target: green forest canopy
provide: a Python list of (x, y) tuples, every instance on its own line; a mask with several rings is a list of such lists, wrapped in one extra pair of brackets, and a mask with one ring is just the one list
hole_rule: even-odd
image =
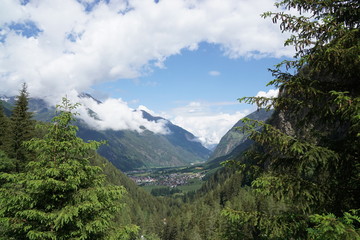
[[(279, 9), (295, 10), (306, 15), (292, 15), (286, 12), (264, 13), (263, 17), (272, 19), (274, 23), (280, 23), (280, 30), (293, 34), (284, 44), (294, 46), (296, 50), (295, 58), (281, 63), (271, 70), (275, 79), (269, 83), (281, 89), (277, 98), (251, 97), (240, 98), (241, 101), (276, 110), (273, 116), (267, 123), (245, 119), (246, 126), (242, 130), (247, 131), (256, 143), (246, 154), (228, 162), (235, 170), (216, 173), (196, 196), (183, 203), (179, 200), (167, 200), (166, 211), (153, 210), (152, 214), (161, 214), (161, 224), (154, 227), (148, 238), (159, 239), (360, 239), (360, 219), (359, 215), (360, 183), (359, 143), (360, 133), (360, 86), (359, 82), (360, 62), (360, 7), (358, 1), (298, 0), (284, 0), (277, 3)], [(76, 127), (72, 125), (74, 105), (65, 100), (52, 124), (41, 124), (43, 130), (37, 132), (27, 108), (27, 92), (24, 84), (12, 115), (9, 119), (0, 110), (0, 238), (6, 239), (137, 239), (140, 228), (130, 224), (121, 224), (121, 212), (128, 208), (122, 204), (125, 188), (106, 183), (101, 168), (90, 165), (90, 161), (100, 143), (94, 142), (86, 143), (76, 137)]]

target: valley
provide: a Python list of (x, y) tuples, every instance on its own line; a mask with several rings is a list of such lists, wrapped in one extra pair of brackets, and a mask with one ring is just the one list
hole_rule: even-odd
[[(76, 124), (78, 128), (77, 136), (81, 138), (85, 141), (105, 141), (106, 143), (100, 146), (97, 152), (108, 160), (118, 169), (123, 172), (138, 186), (155, 196), (183, 197), (189, 193), (193, 193), (200, 189), (204, 182), (221, 167), (221, 162), (231, 159), (238, 155), (249, 147), (251, 144), (247, 134), (236, 129), (243, 126), (243, 124), (240, 119), (224, 136), (213, 152), (206, 148), (199, 142), (192, 139), (197, 139), (193, 134), (163, 118), (157, 116), (153, 116), (143, 110), (141, 114), (149, 122), (166, 121), (171, 134), (162, 135), (153, 133), (147, 130), (141, 133), (134, 131), (127, 130), (121, 131), (109, 130), (96, 130), (87, 125), (82, 119), (78, 119)], [(51, 118), (55, 115), (55, 109), (47, 104), (43, 99), (29, 98), (29, 110), (34, 113), (34, 119), (44, 122), (49, 122)], [(260, 109), (248, 115), (250, 119), (266, 121), (271, 115), (273, 111), (267, 111)], [(16, 103), (16, 96), (8, 97), (3, 97), (4, 109), (10, 113), (13, 105)], [(102, 103), (88, 94), (81, 94), (79, 100), (88, 100), (95, 101), (97, 105)]]
[[(359, 0), (307, 1), (303, 0), (249, 1), (180, 0), (170, 1), (73, 0), (61, 1), (0, 1), (0, 49), (0, 240), (66, 240), (71, 239), (94, 240), (280, 240), (360, 240), (360, 20)], [(284, 36), (277, 36), (271, 22), (278, 24)], [(101, 99), (79, 92), (87, 90)], [(261, 74), (265, 67), (269, 70), (267, 75)], [(260, 82), (271, 80), (265, 87)], [(250, 108), (236, 104), (252, 104)]]
[(201, 187), (204, 180), (210, 170), (206, 168), (204, 164), (198, 164), (191, 166), (174, 167), (160, 168), (156, 168), (137, 170), (126, 172), (124, 173), (139, 186), (156, 196), (159, 194), (156, 192), (162, 192), (162, 195), (167, 196), (175, 194), (178, 196), (190, 192), (198, 190)]

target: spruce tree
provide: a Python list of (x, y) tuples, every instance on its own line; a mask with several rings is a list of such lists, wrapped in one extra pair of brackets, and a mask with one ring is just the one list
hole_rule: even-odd
[(9, 121), (8, 117), (4, 113), (2, 104), (0, 101), (0, 150), (4, 150), (3, 151), (8, 147), (9, 133)]
[[(255, 155), (262, 160), (263, 172), (251, 185), (259, 195), (271, 197), (279, 204), (284, 204), (288, 207), (277, 212), (273, 209), (260, 209), (251, 212), (227, 210), (223, 213), (231, 219), (246, 222), (251, 216), (259, 236), (266, 239), (329, 239), (323, 236), (330, 236), (334, 239), (360, 239), (359, 230), (355, 228), (360, 222), (356, 209), (360, 207), (360, 170), (359, 157), (360, 135), (360, 87), (359, 83), (360, 61), (360, 10), (358, 1), (326, 1), (284, 0), (277, 3), (278, 8), (299, 10), (299, 15), (295, 16), (285, 12), (274, 13), (270, 12), (264, 14), (263, 17), (271, 17), (273, 22), (280, 22), (280, 28), (293, 34), (284, 45), (293, 45), (297, 51), (294, 60), (281, 62), (272, 72), (275, 78), (270, 84), (280, 88), (280, 93), (277, 98), (251, 97), (242, 98), (241, 101), (257, 104), (260, 108), (266, 106), (275, 108), (275, 114), (269, 124), (247, 119), (247, 130), (251, 132), (251, 138), (259, 144)], [(257, 126), (262, 126), (262, 131), (255, 130)], [(341, 221), (349, 216), (352, 221)], [(332, 229), (326, 227), (333, 223)]]
[(28, 103), (29, 99), (27, 89), (27, 85), (24, 83), (20, 92), (18, 96), (10, 118), (10, 129), (9, 148), (8, 152), (9, 156), (17, 160), (16, 168), (18, 172), (22, 170), (31, 157), (27, 149), (23, 145), (24, 142), (30, 140), (34, 135), (34, 129), (35, 123), (32, 119), (32, 114), (29, 110)]
[(104, 183), (105, 178), (100, 168), (89, 164), (89, 160), (101, 143), (93, 141), (87, 143), (76, 136), (77, 128), (71, 124), (74, 119), (73, 111), (77, 105), (71, 105), (67, 99), (63, 99), (63, 106), (58, 106), (60, 113), (53, 120), (52, 125), (41, 125), (47, 128), (47, 133), (43, 139), (32, 139), (24, 144), (28, 150), (35, 151), (37, 159), (28, 163), (27, 171), (13, 174), (6, 174), (2, 173), (1, 178), (7, 181), (0, 191), (0, 236), (6, 239), (30, 239), (34, 240), (55, 239), (127, 239), (133, 236), (137, 229), (136, 227), (126, 226), (122, 228), (115, 226), (113, 219), (122, 206), (119, 202), (125, 191), (123, 187), (106, 185)]

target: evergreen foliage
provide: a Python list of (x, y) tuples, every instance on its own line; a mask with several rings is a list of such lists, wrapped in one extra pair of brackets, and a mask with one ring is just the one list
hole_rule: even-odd
[(151, 190), (151, 195), (156, 196), (170, 196), (174, 194), (182, 192), (181, 191), (181, 190), (177, 188), (166, 187), (163, 187), (159, 188), (155, 188)]
[(27, 149), (23, 145), (24, 142), (30, 140), (34, 135), (34, 129), (35, 123), (32, 119), (32, 113), (28, 111), (28, 99), (27, 85), (24, 83), (21, 90), (19, 95), (17, 96), (17, 100), (12, 112), (10, 119), (10, 128), (9, 149), (7, 149), (7, 154), (11, 157), (17, 160), (16, 165), (16, 171), (22, 171), (24, 167), (31, 159), (31, 155)]
[(94, 150), (102, 143), (96, 142), (90, 142), (86, 143), (76, 136), (76, 127), (71, 124), (74, 119), (73, 111), (77, 105), (71, 105), (67, 99), (63, 99), (63, 105), (58, 107), (61, 111), (53, 120), (52, 125), (41, 125), (48, 128), (47, 133), (43, 139), (33, 138), (24, 144), (26, 148), (36, 153), (37, 159), (28, 163), (26, 171), (18, 173), (9, 173), (1, 172), (1, 179), (6, 181), (1, 187), (0, 196), (0, 236), (4, 239), (131, 239), (138, 229), (134, 226), (126, 226), (122, 227), (114, 225), (114, 217), (123, 208), (119, 201), (123, 196), (125, 191), (123, 187), (104, 184), (105, 177), (100, 168), (89, 164), (90, 157), (95, 153)]
[(1, 101), (0, 103), (0, 150), (2, 150), (4, 151), (8, 146), (9, 128), (8, 130), (9, 124), (9, 120), (7, 116), (5, 115), (3, 107)]
[(310, 217), (310, 222), (317, 224), (313, 227), (307, 229), (310, 238), (315, 240), (319, 239), (323, 240), (342, 239), (360, 239), (360, 229), (355, 226), (360, 224), (360, 219), (359, 214), (354, 209), (349, 212), (345, 212), (343, 217), (337, 218), (332, 214), (321, 214), (323, 215), (315, 214)]
[[(4, 151), (0, 150), (0, 172), (8, 173), (12, 172), (15, 168), (15, 161), (7, 156), (7, 155)], [(5, 183), (6, 183), (5, 179), (0, 178), (0, 186)]]
[[(231, 220), (250, 224), (256, 228), (250, 231), (263, 239), (359, 239), (358, 222), (351, 222), (348, 212), (353, 211), (353, 219), (358, 219), (357, 210), (360, 206), (360, 166), (359, 162), (360, 130), (360, 87), (359, 83), (360, 59), (360, 39), (359, 22), (360, 10), (358, 1), (322, 1), (284, 0), (277, 3), (277, 7), (290, 10), (295, 9), (307, 15), (295, 16), (284, 12), (274, 13), (265, 13), (263, 17), (271, 17), (274, 23), (280, 21), (280, 28), (293, 34), (284, 45), (293, 45), (297, 51), (294, 61), (283, 61), (275, 70), (271, 70), (276, 79), (268, 84), (281, 88), (278, 98), (246, 97), (239, 100), (256, 104), (260, 107), (275, 108), (275, 114), (269, 124), (245, 118), (247, 125), (244, 130), (249, 131), (253, 140), (259, 144), (256, 155), (262, 155), (259, 159), (258, 165), (263, 167), (262, 173), (251, 183), (256, 195), (272, 199), (275, 205), (284, 206), (280, 211), (273, 211), (268, 207), (261, 211), (250, 211), (227, 209), (222, 213)], [(262, 131), (255, 130), (261, 125)], [(315, 230), (311, 227), (315, 223)], [(346, 217), (342, 218), (343, 213)]]
[(106, 159), (97, 154), (91, 160), (92, 165), (101, 167), (106, 177), (107, 184), (122, 186), (126, 189), (126, 194), (121, 200), (126, 206), (121, 212), (121, 214), (116, 216), (115, 221), (119, 225), (135, 224), (140, 227), (139, 234), (143, 235), (147, 239), (152, 240), (158, 239), (157, 236), (162, 230), (163, 225), (163, 220), (169, 210), (167, 201), (163, 198), (156, 198), (135, 184), (135, 182), (129, 178)]
[[(30, 135), (17, 133), (20, 141), (16, 149), (11, 135), (13, 151), (0, 152), (0, 239), (135, 239), (140, 232), (150, 239), (208, 239), (360, 239), (360, 200), (360, 166), (359, 162), (360, 114), (360, 87), (359, 83), (360, 61), (360, 6), (358, 1), (290, 0), (279, 0), (277, 5), (280, 9), (297, 10), (301, 14), (295, 16), (286, 12), (266, 13), (262, 17), (270, 17), (274, 23), (280, 22), (280, 29), (293, 34), (284, 44), (294, 46), (297, 52), (294, 60), (282, 62), (272, 70), (275, 79), (269, 83), (281, 89), (277, 98), (247, 97), (240, 100), (248, 103), (257, 104), (259, 108), (275, 109), (273, 117), (266, 123), (245, 118), (243, 130), (257, 143), (245, 154), (227, 162), (233, 168), (229, 170), (222, 169), (208, 179), (201, 189), (184, 203), (179, 199), (153, 198), (135, 187), (109, 163), (94, 154), (100, 142), (84, 142), (76, 136), (77, 128), (71, 125), (74, 116), (72, 112), (76, 105), (72, 105), (65, 99), (60, 113), (50, 125), (41, 125), (45, 130), (38, 131), (43, 137), (30, 139), (31, 132), (31, 114), (27, 113), (27, 93), (24, 85), (11, 118), (11, 132), (18, 131), (14, 125), (17, 120)], [(26, 167), (15, 173), (13, 158), (28, 163)], [(36, 159), (28, 159), (28, 151), (36, 153)], [(6, 124), (6, 119), (0, 114), (0, 124)], [(3, 138), (7, 133), (0, 132), (0, 145)], [(143, 229), (128, 224), (133, 222)], [(99, 167), (89, 165), (89, 159), (95, 165)], [(108, 176), (103, 176), (101, 167)], [(128, 207), (122, 208), (125, 202)]]

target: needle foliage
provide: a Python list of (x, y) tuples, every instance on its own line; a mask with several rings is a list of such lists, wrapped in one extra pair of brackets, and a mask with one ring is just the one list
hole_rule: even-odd
[(100, 167), (90, 165), (89, 160), (95, 153), (101, 142), (85, 142), (76, 136), (77, 127), (71, 124), (74, 120), (74, 110), (78, 104), (72, 105), (65, 97), (61, 106), (57, 106), (59, 111), (58, 115), (54, 117), (51, 124), (41, 125), (47, 132), (43, 138), (34, 138), (28, 141), (24, 145), (27, 149), (35, 153), (36, 159), (27, 164), (26, 171), (13, 173), (1, 172), (1, 179), (4, 183), (0, 190), (0, 239), (53, 239), (128, 239), (138, 228), (130, 226), (121, 227), (115, 225), (114, 218), (119, 212), (123, 206), (119, 203), (125, 192), (124, 188), (120, 186), (106, 185), (104, 176)]
[[(280, 23), (281, 32), (289, 32), (293, 35), (284, 44), (295, 46), (296, 54), (293, 60), (286, 60), (271, 70), (275, 79), (269, 83), (281, 90), (277, 98), (245, 97), (239, 100), (262, 107), (275, 108), (275, 113), (271, 121), (267, 123), (246, 119), (247, 126), (242, 129), (251, 133), (251, 137), (258, 145), (253, 154), (260, 156), (257, 165), (262, 166), (262, 171), (256, 176), (251, 185), (255, 195), (271, 198), (275, 204), (286, 206), (279, 210), (264, 209), (256, 208), (251, 211), (228, 209), (222, 213), (231, 221), (235, 221), (244, 226), (250, 221), (255, 228), (250, 235), (258, 239), (360, 239), (358, 210), (360, 206), (360, 164), (359, 159), (360, 141), (360, 86), (359, 82), (360, 62), (360, 1), (322, 0), (309, 1), (305, 0), (284, 0), (277, 3), (280, 12), (267, 12), (262, 15), (266, 18), (271, 18), (274, 23)], [(287, 10), (298, 10), (298, 15), (292, 15)], [(258, 131), (260, 125), (262, 130)]]

